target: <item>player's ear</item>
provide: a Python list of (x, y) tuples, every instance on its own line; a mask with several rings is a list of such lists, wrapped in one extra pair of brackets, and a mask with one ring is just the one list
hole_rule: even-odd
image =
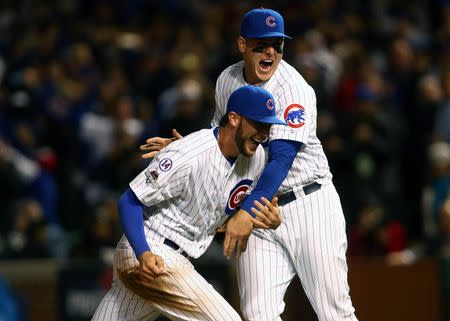
[(239, 36), (237, 40), (237, 43), (238, 49), (241, 54), (245, 52), (246, 44), (246, 39), (244, 37), (240, 36)]
[(236, 113), (232, 111), (231, 110), (228, 114), (228, 116), (229, 122), (231, 126), (236, 127), (238, 126), (241, 120), (241, 116)]

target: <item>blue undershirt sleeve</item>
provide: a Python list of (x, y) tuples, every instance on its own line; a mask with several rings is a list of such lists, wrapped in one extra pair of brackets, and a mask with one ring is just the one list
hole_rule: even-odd
[(253, 202), (256, 200), (260, 201), (262, 196), (266, 198), (266, 199), (271, 200), (286, 177), (299, 150), (301, 149), (302, 143), (297, 141), (285, 140), (277, 139), (279, 140), (274, 140), (269, 143), (269, 159), (253, 191), (245, 199), (241, 207), (244, 210), (254, 217), (256, 216), (249, 210), (254, 206)]
[(125, 234), (132, 247), (137, 258), (144, 252), (151, 250), (146, 240), (144, 231), (143, 208), (142, 204), (132, 190), (129, 187), (122, 195), (118, 203), (118, 207), (120, 219)]

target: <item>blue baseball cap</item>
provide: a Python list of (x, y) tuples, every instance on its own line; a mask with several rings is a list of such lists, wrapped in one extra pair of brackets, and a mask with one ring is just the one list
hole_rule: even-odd
[(268, 124), (281, 124), (286, 125), (286, 123), (276, 117), (275, 110), (275, 102), (273, 96), (266, 90), (260, 87), (253, 85), (241, 87), (233, 92), (230, 97), (227, 104), (227, 113), (232, 111), (255, 121)]
[(243, 17), (241, 23), (241, 36), (247, 38), (262, 38), (279, 37), (292, 39), (292, 38), (284, 34), (284, 21), (282, 15), (276, 11), (269, 9), (259, 8), (261, 9), (254, 9), (246, 13)]

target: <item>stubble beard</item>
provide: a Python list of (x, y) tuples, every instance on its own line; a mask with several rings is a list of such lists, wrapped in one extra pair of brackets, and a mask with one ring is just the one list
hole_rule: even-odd
[(248, 157), (250, 157), (254, 154), (249, 152), (245, 147), (245, 139), (243, 139), (242, 134), (242, 121), (238, 126), (237, 131), (236, 129), (235, 141), (239, 151), (239, 153), (244, 155)]

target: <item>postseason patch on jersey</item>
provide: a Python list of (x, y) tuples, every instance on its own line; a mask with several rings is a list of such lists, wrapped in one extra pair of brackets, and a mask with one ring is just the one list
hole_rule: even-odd
[(237, 183), (235, 187), (230, 191), (230, 196), (229, 194), (227, 205), (225, 209), (225, 213), (228, 215), (232, 214), (237, 209), (244, 198), (246, 192), (252, 183), (253, 181), (249, 179), (244, 179)]
[(159, 175), (156, 170), (149, 170), (149, 169), (145, 171), (146, 181), (147, 184), (151, 184), (156, 188), (160, 187), (157, 181)]
[(305, 123), (305, 116), (306, 116), (304, 107), (299, 104), (290, 104), (286, 109), (284, 113), (284, 119), (287, 124), (291, 127), (294, 128), (298, 128), (302, 127)]

